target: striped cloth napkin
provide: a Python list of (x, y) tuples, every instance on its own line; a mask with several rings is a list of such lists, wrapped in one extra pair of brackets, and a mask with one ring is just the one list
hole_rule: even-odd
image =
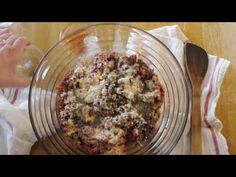
[[(14, 89), (7, 100), (0, 91), (0, 154), (29, 154), (30, 150), (36, 139), (31, 126), (28, 111), (28, 94), (29, 88), (24, 89)], [(215, 113), (216, 104), (220, 94), (220, 87), (229, 63), (229, 61), (215, 56), (209, 55), (209, 65), (208, 72), (203, 84), (203, 89), (201, 97), (202, 130), (202, 144), (203, 154), (228, 154), (228, 148), (227, 143), (221, 132), (223, 126), (221, 122), (216, 118)], [(175, 26), (167, 26), (149, 31), (149, 32), (163, 42), (173, 53), (180, 63), (184, 70), (184, 44), (189, 41), (178, 26), (174, 25)], [(185, 130), (179, 142), (172, 152), (171, 154), (190, 154), (190, 120), (188, 120)]]
[[(229, 65), (229, 61), (219, 57), (211, 55), (209, 55), (209, 65), (206, 77), (203, 84), (203, 88), (201, 96), (201, 108), (202, 130), (202, 148), (203, 154), (217, 154), (215, 155), (224, 154), (228, 154), (228, 148), (226, 140), (221, 133), (223, 126), (220, 120), (216, 118), (215, 113), (216, 104), (218, 99), (220, 95), (220, 87), (224, 77), (226, 71)], [(176, 25), (173, 26), (167, 26), (149, 31), (153, 35), (163, 42), (173, 53), (180, 63), (184, 70), (184, 44), (190, 40), (183, 34), (180, 28)], [(190, 120), (188, 120), (185, 130), (182, 137), (177, 145), (172, 152), (172, 154), (191, 154), (190, 137)]]

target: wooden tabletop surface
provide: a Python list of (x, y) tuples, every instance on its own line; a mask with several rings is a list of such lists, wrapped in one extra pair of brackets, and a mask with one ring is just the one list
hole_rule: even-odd
[[(221, 93), (216, 109), (216, 115), (222, 122), (224, 126), (222, 131), (227, 140), (229, 147), (229, 152), (232, 154), (236, 154), (236, 108), (235, 110), (236, 102), (236, 44), (236, 23), (127, 23), (129, 24), (143, 29), (148, 30), (163, 26), (168, 25), (178, 24), (183, 31), (190, 40), (192, 42), (204, 48), (207, 52), (227, 59), (231, 61), (231, 63), (226, 74), (223, 82), (221, 88)], [(19, 23), (14, 26), (14, 30), (25, 35), (29, 37), (33, 43), (39, 47), (44, 51), (51, 47), (54, 43), (58, 41), (60, 31), (64, 28), (67, 23)], [(42, 147), (36, 143), (32, 149), (31, 154), (46, 154)], [(85, 23), (78, 23), (79, 26), (88, 25)]]

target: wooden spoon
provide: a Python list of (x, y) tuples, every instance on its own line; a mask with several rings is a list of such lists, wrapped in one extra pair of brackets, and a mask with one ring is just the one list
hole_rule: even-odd
[(201, 109), (200, 104), (201, 92), (201, 88), (203, 80), (207, 72), (209, 59), (207, 54), (205, 50), (200, 47), (190, 43), (185, 44), (185, 62), (187, 70), (188, 75), (189, 75), (192, 87), (193, 102), (192, 109), (191, 130), (191, 147), (192, 153), (193, 155), (197, 155), (202, 154), (202, 147), (201, 126)]

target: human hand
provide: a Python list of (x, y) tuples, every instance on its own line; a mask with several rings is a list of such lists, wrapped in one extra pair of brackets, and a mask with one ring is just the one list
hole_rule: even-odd
[(7, 29), (0, 31), (0, 88), (15, 87), (17, 88), (22, 87), (26, 87), (29, 85), (30, 81), (26, 79), (20, 78), (20, 76), (17, 76), (16, 71), (16, 67), (19, 59), (20, 59), (24, 52), (26, 48), (30, 43), (30, 41), (25, 37), (18, 35), (13, 34), (12, 32)]

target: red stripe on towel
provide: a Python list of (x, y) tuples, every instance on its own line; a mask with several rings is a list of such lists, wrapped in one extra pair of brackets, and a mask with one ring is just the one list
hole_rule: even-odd
[(18, 95), (18, 91), (20, 90), (16, 89), (14, 94), (13, 99), (11, 102), (11, 104), (14, 104), (16, 100)]
[(218, 155), (220, 154), (218, 140), (217, 142), (216, 132), (215, 132), (213, 127), (212, 126), (208, 121), (207, 118), (209, 107), (209, 101), (212, 94), (213, 84), (214, 79), (216, 76), (215, 71), (217, 66), (219, 62), (219, 58), (216, 58), (216, 61), (213, 69), (213, 73), (210, 81), (210, 87), (208, 92), (206, 98), (204, 106), (205, 109), (204, 114), (204, 121), (208, 128), (210, 128), (210, 130), (211, 132), (214, 145), (216, 154)]

